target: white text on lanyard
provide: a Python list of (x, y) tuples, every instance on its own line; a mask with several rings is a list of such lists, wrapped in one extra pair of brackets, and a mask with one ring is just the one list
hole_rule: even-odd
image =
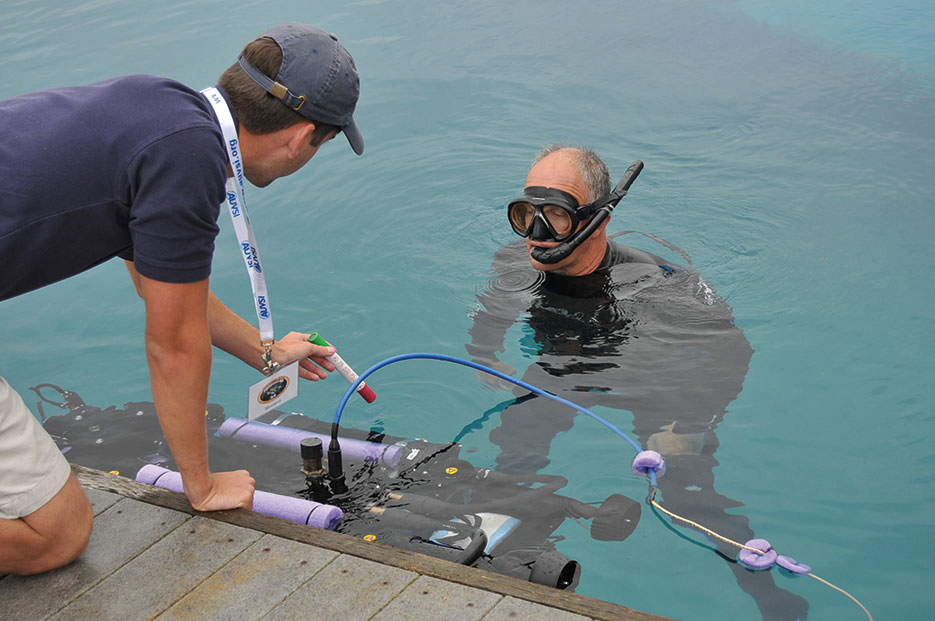
[(232, 116), (226, 102), (215, 87), (210, 87), (201, 91), (211, 104), (221, 128), (233, 175), (226, 183), (227, 205), (250, 281), (258, 320), (261, 343), (265, 348), (264, 360), (267, 366), (262, 371), (268, 375), (275, 371), (278, 365), (271, 360), (271, 349), (274, 342), (272, 315), (269, 303), (266, 283), (252, 226), (248, 214), (245, 197), (243, 165), (238, 138)]

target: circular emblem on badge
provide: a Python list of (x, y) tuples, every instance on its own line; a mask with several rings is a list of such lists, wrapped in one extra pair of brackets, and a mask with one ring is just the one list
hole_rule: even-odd
[(285, 391), (289, 384), (289, 378), (284, 376), (273, 380), (261, 390), (257, 398), (260, 404), (268, 404), (276, 399)]

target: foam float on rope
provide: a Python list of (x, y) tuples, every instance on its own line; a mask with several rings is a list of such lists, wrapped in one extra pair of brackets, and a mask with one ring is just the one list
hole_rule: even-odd
[(811, 572), (811, 566), (801, 563), (790, 557), (779, 555), (766, 539), (750, 539), (745, 545), (760, 551), (759, 553), (746, 549), (740, 551), (738, 559), (743, 566), (755, 571), (770, 569), (774, 564), (785, 570), (794, 574), (807, 574)]

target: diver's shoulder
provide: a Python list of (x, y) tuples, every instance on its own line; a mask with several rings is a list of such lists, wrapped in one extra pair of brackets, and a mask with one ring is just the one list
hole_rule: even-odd
[(655, 265), (659, 266), (666, 265), (666, 260), (654, 254), (638, 249), (621, 244), (612, 240), (608, 240), (608, 257), (610, 260), (606, 262), (610, 265), (615, 265), (623, 263), (639, 263)]

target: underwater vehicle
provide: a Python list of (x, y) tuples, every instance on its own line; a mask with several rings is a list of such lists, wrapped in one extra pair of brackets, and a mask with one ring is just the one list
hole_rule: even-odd
[[(558, 492), (568, 483), (564, 477), (544, 474), (508, 474), (475, 466), (460, 456), (460, 443), (436, 443), (341, 426), (341, 451), (335, 455), (330, 444), (333, 424), (300, 414), (273, 410), (254, 421), (226, 416), (221, 406), (210, 403), (206, 411), (211, 467), (215, 470), (247, 468), (255, 478), (259, 489), (289, 498), (302, 498), (339, 509), (344, 517), (332, 525), (337, 532), (564, 590), (575, 590), (583, 567), (555, 548), (562, 537), (553, 533), (567, 520), (590, 520), (590, 536), (597, 541), (623, 541), (634, 531), (641, 516), (641, 504), (618, 493), (598, 503), (583, 502)], [(145, 467), (175, 468), (152, 402), (128, 402), (121, 408), (88, 406), (77, 394), (49, 383), (31, 388), (38, 397), (38, 409), (43, 425), (72, 463), (132, 477)], [(66, 411), (49, 416), (49, 404)]]

